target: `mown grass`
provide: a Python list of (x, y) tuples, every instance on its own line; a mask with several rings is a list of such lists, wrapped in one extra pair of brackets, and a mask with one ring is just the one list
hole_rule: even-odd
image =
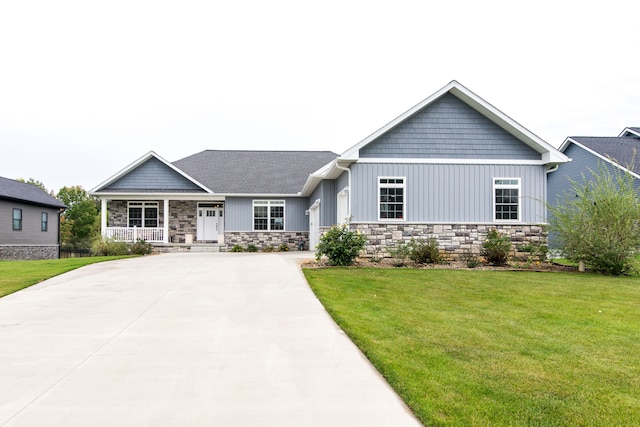
[(640, 425), (640, 279), (579, 274), (527, 272), (332, 268), (303, 270), (312, 289), (339, 325), (361, 349), (426, 426), (623, 426)]
[(7, 295), (43, 281), (47, 279), (78, 268), (90, 264), (124, 258), (126, 256), (103, 256), (101, 257), (90, 257), (47, 260), (13, 261), (0, 261), (0, 297)]

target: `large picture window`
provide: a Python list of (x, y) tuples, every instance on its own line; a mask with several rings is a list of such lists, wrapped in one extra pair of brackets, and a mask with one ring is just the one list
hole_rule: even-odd
[(405, 177), (381, 177), (378, 184), (379, 196), (379, 220), (405, 220)]
[(154, 228), (158, 227), (158, 202), (128, 202), (128, 227), (143, 227)]
[(494, 219), (497, 221), (519, 221), (520, 219), (519, 211), (520, 193), (520, 178), (494, 178), (494, 208), (495, 212)]
[(18, 231), (22, 230), (22, 209), (16, 208), (14, 208), (13, 211), (12, 222), (12, 226), (13, 230)]
[(253, 214), (254, 230), (265, 230), (269, 231), (280, 230), (285, 230), (285, 212), (285, 200), (253, 200)]

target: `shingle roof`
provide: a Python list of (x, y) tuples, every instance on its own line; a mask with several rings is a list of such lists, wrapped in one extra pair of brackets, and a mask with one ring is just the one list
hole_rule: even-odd
[(640, 159), (635, 158), (635, 153), (640, 151), (640, 139), (633, 137), (571, 137), (572, 140), (584, 146), (605, 157), (609, 158), (625, 168), (632, 165), (631, 170), (640, 175)]
[(66, 208), (64, 204), (41, 189), (33, 185), (16, 181), (11, 179), (0, 177), (0, 199), (8, 199), (25, 202), (26, 203), (36, 204), (59, 208)]
[(252, 151), (230, 150), (206, 150), (171, 163), (175, 166), (214, 192), (226, 194), (296, 194), (301, 191), (309, 175), (338, 157), (335, 153), (327, 151)]

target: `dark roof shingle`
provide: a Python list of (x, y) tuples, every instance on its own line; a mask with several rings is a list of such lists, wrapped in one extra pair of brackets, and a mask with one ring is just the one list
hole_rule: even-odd
[(36, 204), (59, 208), (66, 208), (64, 204), (41, 189), (33, 185), (16, 181), (11, 179), (0, 177), (0, 199), (7, 199), (25, 202), (26, 203)]
[(231, 150), (205, 150), (172, 163), (174, 165), (215, 193), (234, 194), (296, 194), (301, 191), (309, 175), (337, 158), (337, 154), (327, 151), (253, 151)]

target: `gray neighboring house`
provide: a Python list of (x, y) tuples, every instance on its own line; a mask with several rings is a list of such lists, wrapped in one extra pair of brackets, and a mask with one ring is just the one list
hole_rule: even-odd
[(436, 237), (444, 250), (459, 255), (468, 250), (478, 251), (488, 230), (495, 228), (509, 234), (514, 242), (545, 241), (545, 202), (547, 191), (547, 175), (568, 160), (566, 156), (456, 81), (452, 82), (340, 155), (329, 152), (227, 151), (208, 150), (170, 164), (152, 151), (89, 192), (102, 200), (102, 230), (105, 235), (130, 240), (140, 237), (171, 250), (192, 250), (193, 244), (215, 245), (224, 252), (234, 245), (278, 246), (283, 243), (295, 248), (301, 242), (313, 249), (323, 232), (334, 224), (348, 222), (367, 236), (368, 242), (365, 255), (386, 255), (384, 248), (418, 237)]
[[(593, 177), (591, 171), (597, 172), (600, 164), (613, 172), (617, 169), (631, 174), (635, 179), (636, 188), (640, 190), (640, 159), (636, 159), (636, 153), (640, 152), (640, 127), (627, 127), (616, 137), (583, 137), (579, 136), (567, 137), (559, 148), (571, 161), (558, 167), (558, 171), (549, 175), (548, 186), (548, 202), (552, 205), (556, 205), (561, 199), (563, 194), (572, 190), (571, 180), (578, 182), (583, 182), (583, 174), (586, 179)], [(550, 235), (550, 247), (554, 246), (553, 239)]]
[(66, 207), (65, 205), (36, 186), (1, 177), (0, 178), (0, 259), (8, 260), (29, 259), (55, 259), (59, 257), (60, 247), (60, 214)]

